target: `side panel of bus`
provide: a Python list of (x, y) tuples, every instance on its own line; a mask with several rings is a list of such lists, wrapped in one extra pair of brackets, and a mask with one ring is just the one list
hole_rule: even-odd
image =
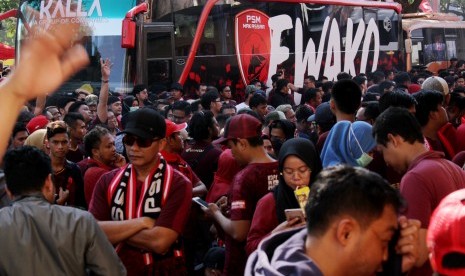
[[(376, 70), (402, 70), (404, 63), (400, 58), (400, 29), (399, 15), (392, 9), (368, 8), (349, 6), (320, 5), (287, 3), (251, 3), (243, 1), (239, 5), (219, 4), (214, 6), (208, 16), (192, 66), (188, 72), (183, 72), (199, 21), (201, 6), (181, 9), (171, 14), (165, 15), (160, 21), (168, 21), (167, 17), (172, 17), (174, 24), (174, 55), (172, 63), (174, 79), (182, 74), (186, 77), (180, 80), (192, 91), (197, 83), (204, 83), (219, 87), (227, 84), (237, 91), (241, 91), (247, 83), (254, 79), (259, 79), (271, 86), (271, 77), (278, 69), (284, 70), (287, 78), (297, 86), (302, 87), (304, 75), (325, 76), (333, 80), (339, 72), (345, 71), (353, 75), (372, 72)], [(249, 35), (241, 35), (248, 26), (244, 23), (258, 29), (254, 39), (253, 31), (249, 31)], [(149, 78), (148, 82), (155, 86), (160, 83)], [(267, 36), (263, 29), (270, 30)]]

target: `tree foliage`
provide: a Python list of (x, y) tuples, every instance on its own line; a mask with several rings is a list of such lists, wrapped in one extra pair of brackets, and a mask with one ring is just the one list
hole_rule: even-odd
[(402, 5), (402, 13), (414, 13), (418, 12), (419, 6), (421, 4), (422, 0), (396, 0), (394, 1)]
[[(0, 21), (0, 43), (6, 44), (12, 46), (14, 46), (14, 41), (16, 29), (16, 19), (14, 18), (11, 18)], [(12, 9), (17, 9), (19, 6), (19, 0), (1, 0), (0, 3), (0, 13), (3, 13)]]

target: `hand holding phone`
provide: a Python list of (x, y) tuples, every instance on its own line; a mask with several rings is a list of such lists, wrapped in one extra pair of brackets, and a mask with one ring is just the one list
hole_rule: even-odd
[(295, 209), (287, 209), (285, 210), (285, 214), (287, 221), (290, 221), (294, 219), (295, 218), (299, 218), (301, 222), (304, 222), (305, 220), (305, 216), (302, 210), (303, 209), (297, 208)]
[(199, 205), (199, 206), (203, 207), (208, 208), (208, 203), (200, 198), (201, 197), (194, 197), (193, 199), (192, 197), (192, 201), (193, 201)]

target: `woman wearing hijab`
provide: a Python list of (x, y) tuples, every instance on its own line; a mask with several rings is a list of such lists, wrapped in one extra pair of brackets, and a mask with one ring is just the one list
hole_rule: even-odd
[(297, 188), (307, 187), (311, 185), (322, 168), (320, 158), (314, 146), (308, 139), (300, 138), (293, 138), (285, 142), (280, 149), (279, 158), (279, 166), (280, 176), (279, 183), (274, 190), (266, 195), (258, 201), (247, 239), (246, 251), (249, 255), (256, 249), (260, 241), (270, 234), (275, 232), (302, 225), (306, 223), (296, 218), (289, 221), (286, 219), (285, 210), (301, 208), (294, 192)]
[(372, 135), (372, 126), (364, 121), (357, 121), (353, 123), (346, 121), (340, 121), (333, 126), (327, 138), (321, 153), (321, 159), (324, 168), (341, 164), (345, 164), (355, 166), (365, 167), (374, 159), (368, 154), (375, 149), (376, 142)]

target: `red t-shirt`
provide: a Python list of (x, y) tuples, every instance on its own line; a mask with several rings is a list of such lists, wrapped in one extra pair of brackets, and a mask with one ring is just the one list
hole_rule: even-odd
[[(249, 164), (235, 176), (230, 192), (230, 199), (228, 202), (230, 209), (230, 219), (234, 221), (241, 220), (247, 220), (251, 221), (253, 217), (257, 203), (260, 199), (275, 187), (279, 182), (278, 161), (269, 163), (255, 163)], [(225, 236), (226, 251), (226, 257), (224, 271), (225, 275), (243, 275), (247, 258), (245, 250), (246, 241), (238, 242), (228, 235)]]
[(189, 179), (193, 186), (194, 187), (195, 187), (199, 184), (200, 180), (198, 177), (185, 160), (178, 154), (170, 153), (165, 151), (161, 151), (161, 153), (167, 162), (169, 164), (180, 172), (186, 177)]
[[(187, 220), (190, 209), (192, 197), (192, 183), (178, 171), (174, 169), (173, 177), (171, 187), (168, 192), (166, 203), (162, 208), (160, 215), (156, 221), (155, 226), (163, 227), (171, 229), (175, 231), (180, 235), (184, 229), (184, 226)], [(116, 169), (103, 175), (99, 180), (96, 185), (90, 204), (89, 212), (93, 214), (96, 219), (102, 221), (111, 221), (111, 207), (108, 201), (108, 188), (113, 178), (120, 169)], [(128, 271), (128, 275), (139, 275), (145, 268), (141, 266), (142, 254), (141, 250), (135, 247), (125, 246), (118, 254)], [(136, 198), (140, 198), (143, 182), (137, 180), (136, 185)], [(156, 257), (165, 258), (159, 255), (154, 255), (154, 263), (158, 262)]]
[[(465, 188), (465, 172), (461, 168), (444, 158), (444, 154), (439, 152), (429, 151), (418, 156), (410, 165), (400, 184), (400, 191), (408, 203), (408, 208), (405, 215), (409, 218), (417, 219), (421, 221), (421, 228), (427, 229), (429, 225), (431, 214), (445, 196), (459, 189)], [(422, 267), (413, 269), (408, 275), (432, 275), (433, 271), (428, 261)]]
[(278, 219), (276, 213), (276, 202), (274, 196), (275, 195), (271, 192), (258, 201), (252, 222), (247, 238), (246, 251), (248, 256), (257, 249), (259, 243), (273, 231), (279, 224)]
[(114, 168), (110, 167), (93, 159), (89, 159), (88, 163), (87, 161), (88, 168), (85, 172), (84, 177), (84, 187), (85, 199), (88, 206), (89, 206), (95, 186), (97, 182), (103, 174), (104, 174), (108, 172)]

